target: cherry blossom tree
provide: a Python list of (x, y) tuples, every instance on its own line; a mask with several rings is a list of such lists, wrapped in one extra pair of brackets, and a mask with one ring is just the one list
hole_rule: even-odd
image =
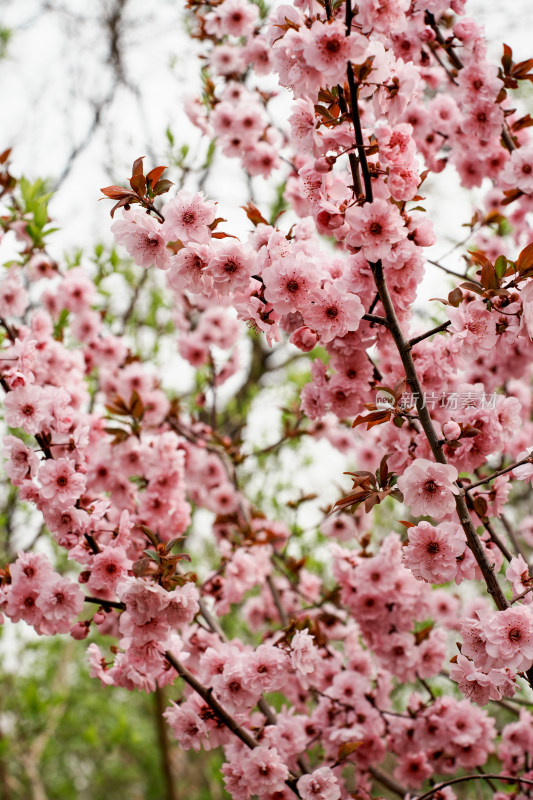
[[(188, 99), (186, 108), (205, 152), (192, 183), (136, 156), (130, 178), (102, 188), (103, 199), (113, 200), (111, 231), (118, 247), (62, 263), (50, 256), (46, 186), (11, 175), (8, 149), (1, 156), (2, 233), (17, 247), (0, 283), (5, 472), (39, 535), (11, 552), (0, 573), (0, 610), (9, 623), (24, 622), (41, 636), (70, 636), (86, 650), (91, 677), (104, 686), (169, 696), (164, 718), (183, 751), (222, 751), (224, 788), (234, 800), (299, 798), (306, 800), (383, 797), (452, 799), (479, 790), (481, 796), (527, 798), (532, 792), (533, 585), (529, 570), (533, 533), (524, 487), (533, 477), (531, 373), (533, 328), (531, 285), (533, 274), (531, 120), (516, 89), (533, 81), (533, 59), (516, 63), (506, 44), (499, 65), (489, 61), (483, 33), (462, 1), (299, 0), (271, 8), (246, 0), (188, 0), (188, 29), (202, 47), (203, 97)], [(459, 274), (431, 256), (436, 237), (426, 198), (438, 173), (450, 173), (466, 191), (478, 187)], [(251, 195), (238, 230), (219, 214), (217, 198), (206, 195), (202, 173), (216, 152), (255, 184), (282, 185), (270, 209)], [(271, 409), (280, 434), (261, 446), (253, 441), (256, 402), (273, 385), (285, 396)], [(446, 298), (431, 301), (423, 315), (413, 310), (420, 285), (443, 271), (452, 281)], [(317, 492), (299, 484), (308, 459), (321, 472)], [(349, 485), (321, 445), (342, 456)], [(284, 122), (275, 103), (281, 98), (289, 110)]]

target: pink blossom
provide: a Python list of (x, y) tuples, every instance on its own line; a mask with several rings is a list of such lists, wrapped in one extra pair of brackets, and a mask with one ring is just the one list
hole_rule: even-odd
[(327, 23), (315, 21), (309, 30), (303, 50), (303, 54), (307, 62), (314, 68), (321, 72), (326, 82), (331, 86), (344, 81), (348, 61), (364, 62), (367, 46), (367, 39), (355, 33), (347, 37), (344, 23), (340, 20)]
[(306, 628), (302, 631), (298, 631), (294, 636), (291, 643), (291, 659), (292, 667), (304, 678), (310, 675), (316, 671), (320, 663), (320, 654), (314, 643), (313, 638)]
[(443, 523), (436, 527), (432, 526), (429, 522), (422, 521), (416, 527), (410, 528), (408, 532), (409, 538), (408, 546), (403, 549), (402, 558), (404, 565), (408, 567), (416, 578), (432, 583), (445, 583), (454, 579), (457, 571), (457, 563), (456, 558), (464, 552), (465, 546), (465, 539), (460, 526), (454, 523)]
[(166, 619), (171, 627), (183, 626), (192, 622), (199, 609), (199, 592), (192, 583), (188, 582), (181, 587), (177, 587), (172, 591), (168, 593), (169, 602), (165, 609)]
[(500, 180), (504, 187), (511, 189), (517, 188), (526, 193), (533, 193), (533, 147), (530, 145), (518, 148), (512, 151), (510, 159), (507, 162), (505, 167), (500, 174)]
[(10, 273), (4, 280), (0, 282), (0, 316), (4, 318), (13, 317), (22, 317), (28, 305), (29, 300), (27, 292), (21, 283), (17, 275)]
[(380, 164), (382, 161), (384, 166), (399, 166), (399, 165), (412, 162), (416, 151), (416, 147), (415, 142), (412, 136), (413, 128), (409, 123), (400, 123), (393, 128), (388, 125), (381, 125), (376, 129), (375, 134), (379, 144)]
[(47, 635), (69, 632), (75, 618), (82, 610), (84, 603), (84, 596), (79, 586), (68, 578), (55, 575), (52, 579), (46, 582), (40, 589), (36, 602), (43, 615), (43, 619), (40, 630)]
[(364, 307), (358, 295), (344, 292), (334, 284), (330, 284), (321, 291), (310, 295), (308, 304), (305, 308), (301, 309), (306, 325), (316, 332), (324, 343), (332, 341), (334, 338), (343, 336), (350, 331), (356, 331), (364, 314)]
[(298, 791), (302, 800), (338, 800), (341, 796), (341, 791), (334, 773), (329, 767), (325, 766), (315, 770), (311, 774), (303, 775), (298, 779), (297, 786)]
[(24, 444), (18, 437), (7, 435), (3, 439), (4, 449), (4, 455), (8, 460), (5, 469), (12, 482), (17, 485), (25, 478), (35, 477), (39, 464), (39, 458), (35, 452)]
[(131, 560), (127, 558), (125, 551), (122, 547), (107, 547), (100, 552), (96, 554), (92, 563), (90, 577), (88, 581), (88, 589), (97, 595), (102, 592), (105, 596), (113, 594), (119, 581), (126, 576), (131, 564)]
[(529, 669), (533, 662), (533, 611), (531, 606), (519, 605), (498, 612), (483, 622), (482, 633), (485, 639), (485, 648), (487, 653), (494, 661), (494, 668), (511, 668), (521, 671)]
[(416, 753), (405, 753), (399, 759), (398, 764), (393, 773), (395, 778), (403, 784), (410, 788), (417, 788), (433, 774), (433, 768), (429, 761), (425, 752), (418, 752)]
[(512, 584), (513, 592), (515, 596), (521, 595), (525, 592), (530, 591), (523, 599), (523, 603), (531, 603), (533, 599), (531, 592), (533, 586), (533, 582), (529, 572), (529, 568), (521, 554), (512, 558), (506, 571), (506, 579)]
[(398, 208), (384, 200), (378, 199), (366, 204), (361, 208), (353, 205), (346, 210), (345, 218), (350, 227), (346, 237), (349, 245), (362, 248), (363, 255), (370, 261), (376, 261), (386, 255), (390, 249), (391, 245), (406, 238), (407, 233)]
[(170, 265), (170, 253), (167, 249), (161, 224), (141, 209), (133, 207), (128, 211), (124, 211), (122, 219), (116, 221), (112, 224), (111, 229), (118, 244), (122, 244), (133, 258), (136, 264), (145, 268), (155, 266), (164, 270), (168, 269)]
[(310, 352), (317, 345), (319, 338), (316, 332), (305, 326), (301, 326), (292, 332), (290, 339), (291, 344), (292, 344), (300, 350), (304, 352)]
[(242, 664), (239, 657), (232, 654), (232, 658), (224, 666), (222, 673), (215, 675), (212, 679), (211, 684), (215, 694), (222, 704), (231, 714), (243, 712), (250, 709), (257, 701), (260, 692), (250, 688), (243, 673)]
[(202, 747), (206, 745), (206, 739), (208, 735), (208, 729), (205, 723), (201, 718), (187, 702), (184, 703), (180, 706), (171, 701), (171, 706), (165, 711), (163, 715), (173, 731), (174, 735), (184, 750), (188, 750), (192, 748), (198, 752)]
[(261, 644), (245, 662), (244, 673), (247, 683), (252, 690), (259, 693), (277, 691), (281, 690), (287, 679), (288, 660), (285, 653), (280, 649), (268, 644)]
[(22, 551), (18, 553), (17, 560), (10, 565), (10, 573), (12, 581), (12, 585), (38, 588), (51, 579), (54, 573), (51, 563), (47, 556), (41, 553), (27, 553)]
[(239, 291), (247, 289), (256, 266), (256, 260), (255, 255), (251, 249), (239, 243), (228, 241), (212, 251), (208, 266), (208, 272), (214, 281), (216, 290), (222, 295), (227, 295), (231, 292)]
[(244, 763), (245, 778), (249, 793), (261, 795), (268, 792), (272, 793), (284, 789), (284, 784), (289, 776), (288, 768), (275, 748), (260, 745), (252, 750), (248, 755)]
[(7, 589), (5, 597), (6, 602), (2, 609), (8, 617), (14, 622), (22, 620), (31, 625), (40, 633), (40, 627), (43, 620), (43, 613), (37, 603), (40, 593), (41, 588), (34, 585), (20, 584), (13, 584)]
[(176, 198), (167, 202), (162, 209), (165, 220), (162, 227), (162, 231), (166, 241), (180, 241), (187, 245), (191, 242), (205, 244), (211, 239), (211, 231), (209, 226), (214, 222), (216, 214), (216, 208), (215, 204), (206, 200), (202, 192), (194, 194), (183, 190), (178, 193)]
[(39, 433), (43, 428), (50, 414), (47, 394), (41, 387), (31, 384), (16, 388), (7, 394), (4, 401), (5, 409), (5, 420), (10, 427), (16, 428), (20, 427), (28, 434)]
[[(532, 481), (533, 479), (533, 463), (529, 461), (528, 462), (519, 466), (514, 468), (512, 471), (513, 476), (519, 480)], [(517, 455), (517, 460), (521, 461), (529, 457), (533, 458), (533, 447), (531, 447)]]
[(372, 28), (387, 35), (405, 30), (407, 23), (406, 13), (409, 8), (409, 0), (364, 0), (359, 5), (359, 18), (363, 25), (368, 28)]
[(225, 0), (218, 10), (220, 25), (220, 34), (239, 37), (248, 36), (252, 34), (259, 15), (259, 11), (258, 7), (243, 0)]
[(214, 72), (221, 76), (229, 76), (241, 73), (245, 67), (243, 50), (238, 46), (227, 44), (221, 44), (211, 51), (211, 55), (209, 63)]
[(443, 424), (442, 429), (443, 434), (447, 441), (455, 441), (460, 437), (461, 433), (461, 429), (459, 425), (454, 421), (449, 421)]
[(454, 496), (460, 492), (453, 482), (457, 480), (458, 472), (454, 466), (432, 462), (425, 459), (415, 459), (398, 479), (398, 486), (404, 497), (404, 502), (410, 507), (413, 516), (428, 515), (433, 516), (438, 519), (455, 510)]
[(143, 625), (160, 614), (167, 607), (169, 600), (168, 593), (160, 586), (143, 579), (127, 578), (119, 583), (116, 588), (116, 594), (126, 605), (127, 610), (131, 615), (136, 625)]
[(48, 460), (40, 465), (38, 477), (41, 484), (40, 492), (43, 498), (56, 502), (62, 506), (74, 505), (85, 489), (86, 481), (85, 475), (75, 471), (74, 463), (69, 459), (62, 458), (54, 460)]
[(309, 302), (309, 295), (318, 291), (320, 284), (318, 271), (313, 261), (302, 253), (297, 253), (294, 259), (280, 259), (274, 262), (264, 273), (263, 278), (265, 286), (265, 297), (282, 315), (289, 312), (299, 310)]
[(456, 681), (461, 692), (470, 700), (480, 705), (485, 705), (491, 700), (499, 700), (502, 696), (499, 687), (506, 678), (503, 670), (490, 669), (487, 673), (477, 670), (473, 662), (469, 660), (466, 656), (459, 654), (455, 663), (450, 670), (450, 679)]

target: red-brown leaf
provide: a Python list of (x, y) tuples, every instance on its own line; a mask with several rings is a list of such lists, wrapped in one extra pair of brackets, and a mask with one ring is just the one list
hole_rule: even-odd
[(161, 177), (162, 173), (168, 168), (165, 166), (154, 167), (150, 172), (148, 172), (146, 176), (146, 180), (150, 185), (154, 186), (158, 182)]
[(516, 263), (517, 269), (520, 275), (524, 272), (529, 269), (533, 266), (533, 243), (530, 243), (521, 251), (517, 259)]
[(250, 202), (246, 205), (241, 207), (245, 212), (249, 220), (256, 226), (261, 223), (264, 224), (268, 224), (267, 220), (263, 217), (257, 207), (252, 203)]
[(134, 162), (132, 168), (132, 177), (136, 175), (142, 175), (143, 173), (143, 161), (144, 157), (138, 157)]
[(144, 196), (146, 189), (146, 179), (142, 172), (139, 174), (137, 173), (131, 177), (129, 181), (132, 189), (136, 194), (140, 197)]
[(113, 185), (107, 187), (101, 188), (100, 191), (107, 197), (111, 199), (122, 199), (132, 195), (131, 191), (123, 187)]

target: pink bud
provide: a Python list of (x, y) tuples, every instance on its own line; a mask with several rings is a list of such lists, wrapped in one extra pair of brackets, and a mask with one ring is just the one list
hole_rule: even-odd
[(106, 620), (106, 616), (104, 612), (100, 610), (99, 610), (94, 614), (93, 618), (93, 622), (97, 625), (102, 625)]
[(314, 163), (314, 168), (317, 172), (322, 173), (326, 173), (331, 171), (336, 160), (336, 157), (332, 156), (324, 156), (316, 159)]
[(442, 427), (443, 434), (445, 438), (449, 441), (455, 441), (460, 437), (461, 433), (461, 429), (458, 423), (451, 421), (447, 421)]
[(463, 42), (469, 42), (477, 36), (479, 35), (479, 29), (473, 19), (469, 18), (459, 20), (453, 27), (453, 35)]
[(316, 345), (318, 341), (318, 336), (316, 332), (304, 325), (296, 329), (292, 334), (290, 338), (290, 342), (299, 349), (305, 352), (311, 351)]
[(89, 632), (89, 627), (90, 623), (87, 621), (79, 621), (72, 626), (70, 630), (70, 635), (76, 640), (82, 640), (86, 638)]

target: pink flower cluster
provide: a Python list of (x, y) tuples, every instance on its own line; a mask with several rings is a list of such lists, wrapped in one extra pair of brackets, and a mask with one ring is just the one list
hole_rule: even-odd
[(43, 554), (37, 554), (20, 552), (16, 561), (10, 565), (10, 583), (3, 587), (0, 594), (0, 608), (14, 623), (22, 620), (29, 624), (40, 634), (50, 635), (69, 633), (84, 604), (84, 596), (78, 585), (70, 579), (55, 572), (49, 559)]

